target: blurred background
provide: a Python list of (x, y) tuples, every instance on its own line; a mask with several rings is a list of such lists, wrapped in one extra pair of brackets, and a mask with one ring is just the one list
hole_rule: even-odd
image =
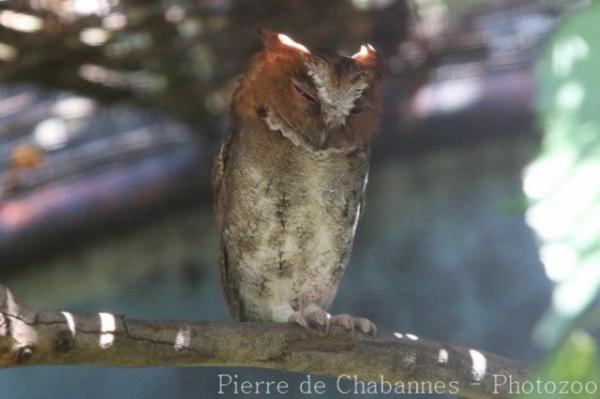
[[(366, 213), (358, 229), (354, 252), (332, 311), (364, 315), (383, 328), (461, 344), (537, 364), (543, 378), (583, 380), (599, 376), (596, 352), (600, 311), (596, 299), (600, 278), (600, 123), (599, 67), (600, 5), (596, 1), (508, 0), (244, 0), (0, 0), (0, 281), (10, 286), (25, 303), (48, 309), (122, 313), (131, 318), (228, 320), (217, 277), (216, 238), (209, 177), (213, 154), (226, 131), (229, 99), (238, 77), (261, 46), (254, 33), (258, 25), (286, 33), (299, 41), (352, 55), (364, 41), (372, 43), (386, 58), (385, 113), (374, 147)], [(137, 370), (81, 367), (36, 367), (0, 372), (1, 398), (194, 398), (218, 396), (218, 372), (236, 373), (242, 378), (300, 380), (299, 375), (247, 369), (159, 369)], [(329, 389), (327, 397), (347, 397)]]

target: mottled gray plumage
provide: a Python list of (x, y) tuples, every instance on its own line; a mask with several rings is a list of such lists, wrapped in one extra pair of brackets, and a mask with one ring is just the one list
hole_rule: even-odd
[[(363, 201), (368, 170), (370, 133), (357, 131), (362, 127), (374, 129), (371, 119), (362, 119), (367, 113), (350, 120), (349, 116), (355, 107), (367, 109), (376, 117), (376, 107), (368, 103), (366, 95), (375, 96), (378, 73), (373, 64), (360, 65), (359, 59), (330, 54), (317, 56), (304, 47), (295, 47), (289, 38), (263, 31), (262, 36), (268, 47), (255, 58), (234, 96), (232, 107), (232, 129), (215, 162), (214, 177), (216, 209), (221, 237), (222, 264), (221, 273), (228, 306), (234, 318), (241, 321), (295, 321), (303, 325), (316, 324), (329, 325), (329, 316), (325, 311), (330, 307), (349, 259), (357, 224)], [(369, 321), (344, 315), (338, 322), (351, 328), (355, 325), (366, 332), (375, 330)], [(362, 55), (374, 57), (374, 51), (369, 47)], [(284, 62), (290, 63), (291, 69), (281, 69)]]

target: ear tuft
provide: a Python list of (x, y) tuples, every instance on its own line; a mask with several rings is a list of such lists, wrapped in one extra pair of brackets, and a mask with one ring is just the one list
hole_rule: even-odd
[(273, 46), (278, 44), (279, 42), (278, 34), (277, 33), (267, 29), (260, 27), (257, 29), (257, 33), (259, 37), (265, 46), (268, 47)]
[(300, 51), (306, 53), (310, 53), (307, 47), (295, 41), (287, 35), (280, 33), (275, 32), (264, 28), (258, 28), (257, 31), (258, 35), (266, 47), (283, 46), (289, 47)]
[(360, 50), (351, 57), (353, 59), (358, 63), (366, 67), (375, 68), (379, 67), (381, 64), (378, 54), (374, 47), (370, 44), (366, 43), (368, 44), (361, 45)]
[(277, 37), (280, 43), (284, 45), (301, 51), (302, 52), (307, 53), (311, 53), (310, 52), (307, 47), (295, 41), (290, 37), (284, 34), (279, 33)]

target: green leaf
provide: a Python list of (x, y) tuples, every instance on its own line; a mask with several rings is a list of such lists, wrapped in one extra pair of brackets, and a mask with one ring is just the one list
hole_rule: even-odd
[[(519, 398), (536, 399), (568, 398), (573, 399), (591, 399), (600, 397), (600, 382), (598, 378), (600, 370), (595, 342), (588, 334), (580, 330), (575, 330), (563, 344), (530, 379), (528, 385), (524, 382), (519, 386), (514, 385), (513, 393), (520, 393)], [(529, 393), (531, 387), (533, 391)]]
[(597, 85), (600, 79), (600, 2), (595, 1), (588, 7), (572, 15), (562, 23), (546, 46), (537, 69), (539, 85), (538, 108), (544, 135), (541, 154), (525, 171), (524, 189), (531, 201), (526, 218), (540, 238), (542, 259), (548, 276), (557, 282), (552, 305), (534, 333), (536, 341), (547, 349), (555, 347), (564, 339), (597, 295), (600, 284), (600, 90)]

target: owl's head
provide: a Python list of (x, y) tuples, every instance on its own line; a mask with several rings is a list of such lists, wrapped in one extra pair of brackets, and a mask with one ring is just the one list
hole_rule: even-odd
[(250, 118), (274, 131), (278, 131), (296, 144), (301, 144), (313, 150), (351, 147), (367, 143), (376, 130), (380, 112), (380, 84), (382, 63), (375, 49), (369, 44), (362, 45), (357, 53), (349, 57), (326, 50), (313, 50), (283, 34), (260, 29), (258, 34), (266, 47), (255, 56), (234, 97), (233, 111), (243, 118)]

